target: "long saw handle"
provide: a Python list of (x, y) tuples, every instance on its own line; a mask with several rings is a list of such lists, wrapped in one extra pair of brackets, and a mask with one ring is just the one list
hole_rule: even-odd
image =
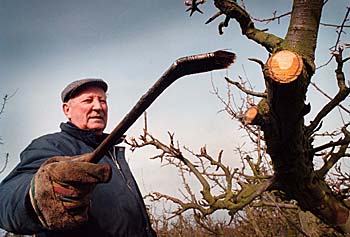
[(137, 103), (105, 139), (91, 154), (88, 162), (98, 163), (102, 158), (115, 143), (122, 138), (124, 134), (163, 91), (179, 78), (187, 75), (221, 69), (225, 69), (233, 63), (236, 57), (234, 53), (226, 51), (220, 50), (214, 52), (190, 56), (177, 59), (152, 87), (141, 97)]

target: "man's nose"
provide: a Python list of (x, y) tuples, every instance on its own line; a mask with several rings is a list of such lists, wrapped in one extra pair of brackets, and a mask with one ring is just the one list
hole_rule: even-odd
[(93, 102), (93, 109), (96, 110), (102, 110), (102, 106), (101, 102), (97, 99), (94, 99)]

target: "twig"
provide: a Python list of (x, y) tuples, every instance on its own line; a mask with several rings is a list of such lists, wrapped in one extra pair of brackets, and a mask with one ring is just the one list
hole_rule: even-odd
[(276, 204), (276, 207), (280, 212), (285, 219), (298, 231), (302, 234), (307, 237), (311, 237), (308, 234), (292, 221), (281, 209), (277, 204), (274, 198), (268, 193), (267, 194), (267, 195), (272, 202)]
[[(348, 7), (344, 18), (342, 24), (338, 28), (340, 29), (338, 33), (338, 37), (337, 38), (334, 46), (329, 49), (335, 51), (337, 48), (340, 41), (340, 36), (341, 38), (342, 33), (344, 33), (343, 29), (344, 29), (345, 26), (346, 28), (345, 24), (348, 20), (348, 16), (350, 11), (350, 8)], [(316, 68), (317, 69), (319, 69), (326, 66), (330, 63), (334, 56), (333, 53), (332, 55), (328, 61), (324, 64)]]
[(229, 83), (236, 86), (239, 89), (243, 92), (249, 95), (250, 95), (263, 98), (267, 98), (267, 94), (265, 93), (255, 92), (247, 89), (238, 82), (236, 82), (232, 80), (227, 77), (225, 77), (225, 80)]
[(341, 140), (345, 143), (341, 145), (338, 151), (339, 152), (333, 153), (331, 154), (329, 159), (325, 161), (324, 165), (317, 171), (317, 173), (319, 176), (320, 177), (324, 177), (331, 168), (345, 155), (350, 143), (350, 133), (346, 128), (346, 126), (345, 125), (342, 129), (342, 133), (343, 132), (345, 136), (343, 140)]
[(9, 153), (6, 153), (5, 159), (5, 163), (3, 167), (0, 171), (0, 175), (3, 171), (4, 173), (4, 171), (6, 168), (8, 163)]
[(343, 139), (339, 140), (335, 142), (331, 141), (328, 143), (317, 147), (312, 150), (313, 153), (315, 153), (331, 147), (333, 147), (349, 144), (350, 140), (348, 139)]
[(6, 94), (5, 95), (3, 98), (3, 101), (0, 106), (0, 115), (4, 112), (5, 108), (5, 106), (10, 99), (16, 94), (18, 90), (15, 91), (15, 92), (10, 95)]
[(273, 17), (269, 18), (262, 19), (256, 18), (251, 16), (251, 17), (254, 21), (261, 22), (265, 22), (269, 23), (269, 22), (277, 20), (278, 22), (279, 23), (280, 23), (280, 19), (289, 15), (291, 15), (292, 11), (284, 13), (278, 16), (276, 15), (277, 13), (277, 11), (274, 11), (273, 13)]
[[(318, 91), (330, 100), (332, 100), (332, 98), (321, 89), (313, 82), (310, 82), (311, 85)], [(342, 105), (340, 104), (336, 105), (338, 106), (346, 112), (350, 114), (350, 110), (349, 110)]]
[(343, 48), (339, 46), (339, 50), (336, 55), (335, 53), (337, 65), (337, 69), (335, 70), (338, 87), (338, 92), (334, 98), (321, 109), (314, 119), (307, 128), (307, 135), (310, 136), (318, 126), (324, 117), (328, 115), (332, 110), (349, 96), (350, 92), (350, 88), (346, 86), (345, 81), (345, 77), (343, 71), (343, 65), (342, 56)]

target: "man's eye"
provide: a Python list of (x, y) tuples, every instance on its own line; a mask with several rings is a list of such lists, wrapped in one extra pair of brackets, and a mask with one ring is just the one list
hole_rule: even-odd
[(86, 99), (82, 101), (85, 103), (91, 103), (92, 101), (92, 99)]

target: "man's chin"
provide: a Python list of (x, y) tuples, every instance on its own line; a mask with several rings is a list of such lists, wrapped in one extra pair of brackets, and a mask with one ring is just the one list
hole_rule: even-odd
[(93, 130), (99, 133), (102, 133), (106, 126), (105, 127), (105, 123), (93, 123), (95, 124), (91, 124), (89, 127), (89, 129)]

